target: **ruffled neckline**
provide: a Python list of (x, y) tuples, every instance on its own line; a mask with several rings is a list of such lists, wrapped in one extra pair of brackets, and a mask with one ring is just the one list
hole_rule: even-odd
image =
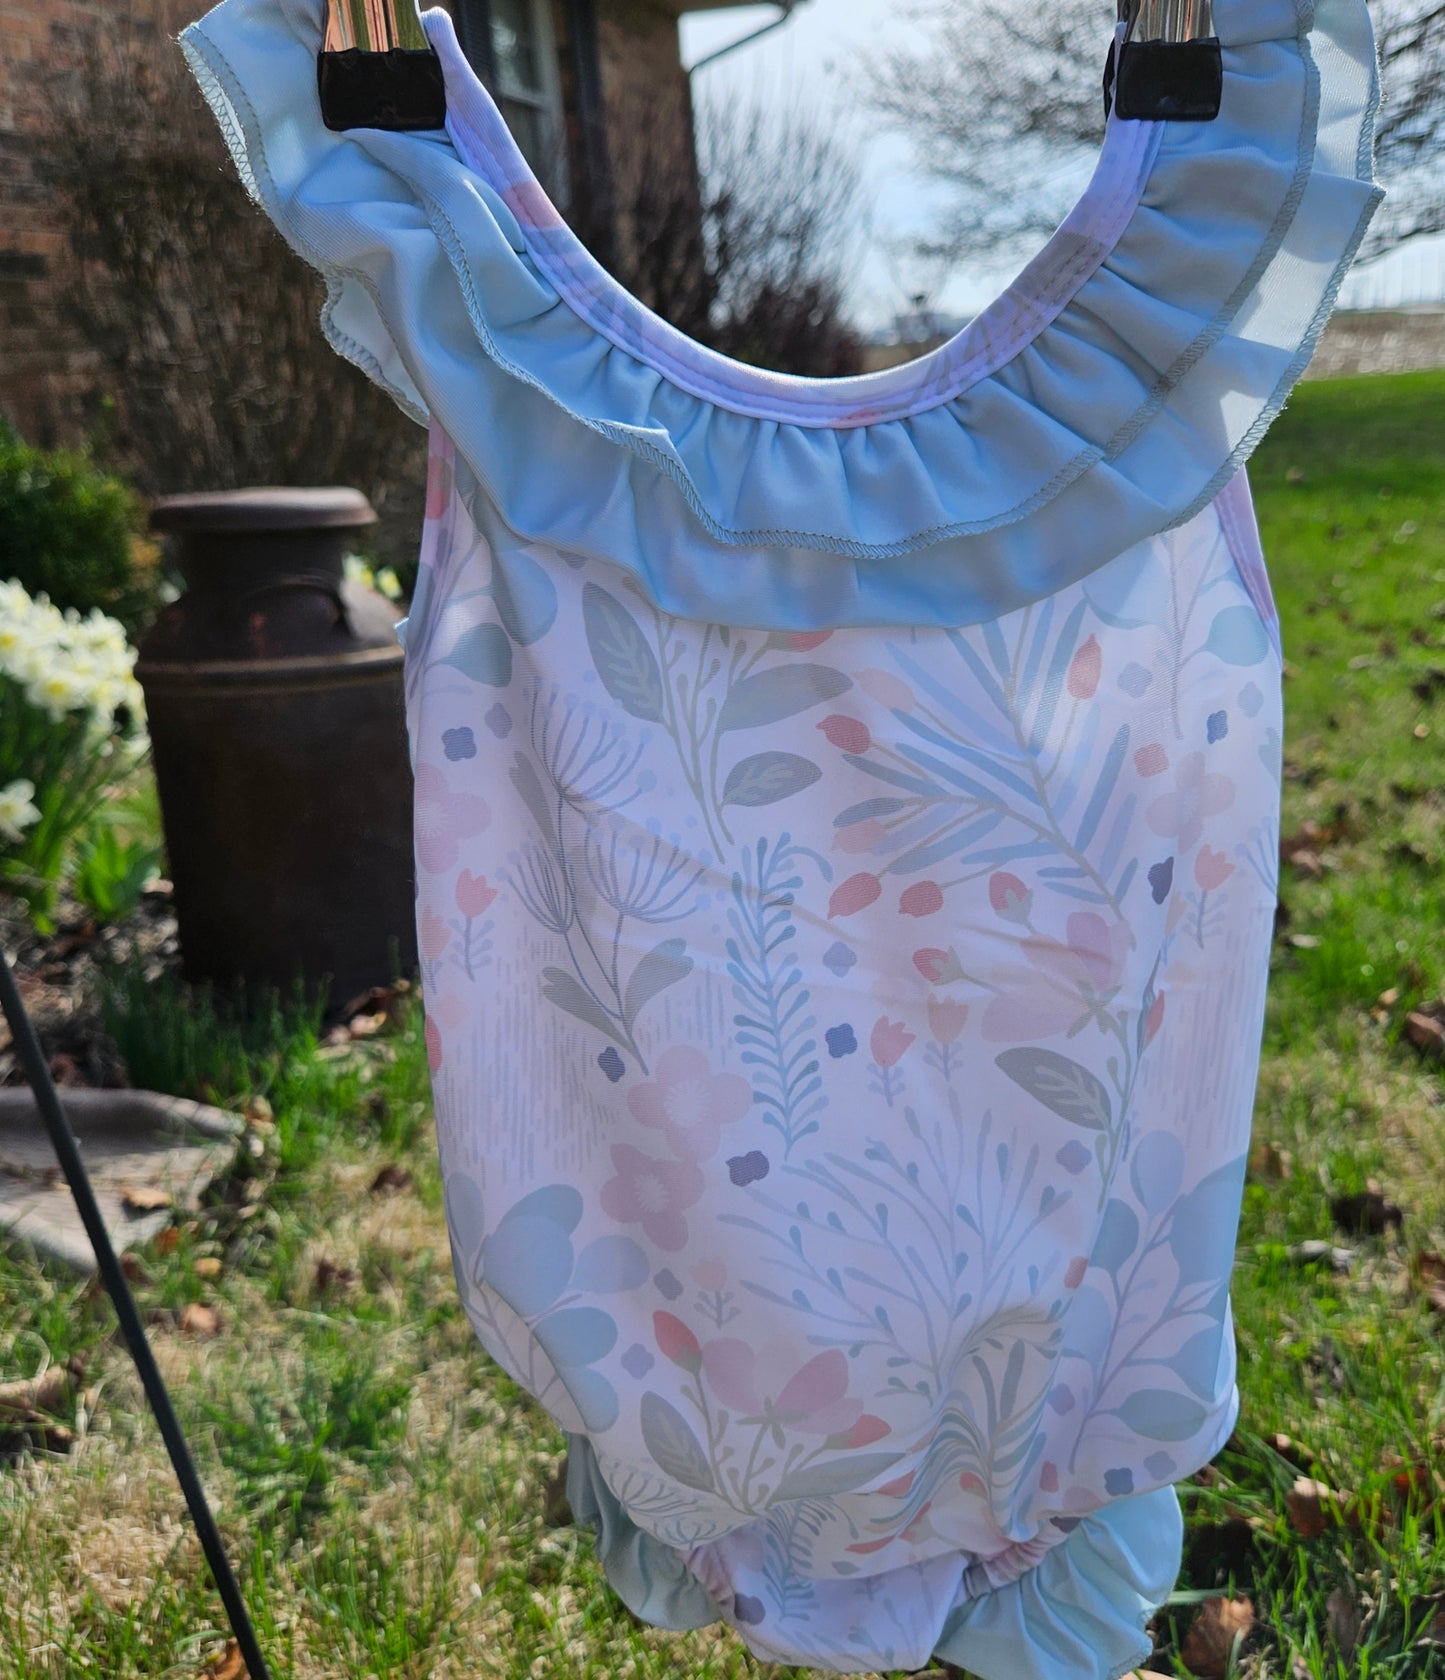
[(682, 616), (779, 629), (980, 623), (1068, 586), (1137, 542), (1190, 520), (1232, 480), (1301, 374), (1379, 196), (1371, 175), (1376, 59), (1363, 0), (1216, 0), (1224, 69), (1224, 106), (1213, 124), (1143, 124), (1111, 119), (1099, 165), (1077, 209), (996, 303), (936, 353), (888, 373), (841, 381), (805, 380), (744, 368), (668, 328), (600, 270), (549, 206), (440, 12), (425, 17), (448, 78), (449, 130), (430, 134), (332, 133), (321, 124), (315, 73), (323, 0), (226, 0), (180, 38), (250, 189), (298, 250), (327, 276), (323, 326), (335, 347), (451, 438), (500, 518), (519, 537), (621, 567), (656, 606)]

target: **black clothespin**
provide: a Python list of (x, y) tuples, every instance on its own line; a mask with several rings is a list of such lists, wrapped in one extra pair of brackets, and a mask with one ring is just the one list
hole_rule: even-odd
[(1221, 45), (1213, 33), (1213, 0), (1119, 0), (1119, 22), (1126, 25), (1122, 43), (1112, 43), (1104, 74), (1105, 115), (1112, 110), (1121, 118), (1151, 121), (1211, 121), (1219, 115), (1223, 87)]
[(374, 128), (402, 132), (442, 128), (446, 119), (446, 98), (441, 62), (429, 46), (414, 0), (328, 0), (324, 44), (318, 56), (318, 87), (324, 123), (332, 130)]

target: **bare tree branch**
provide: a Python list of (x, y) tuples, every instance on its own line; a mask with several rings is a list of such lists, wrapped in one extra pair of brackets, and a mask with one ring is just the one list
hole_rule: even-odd
[[(870, 67), (862, 96), (885, 123), (911, 140), (918, 169), (947, 189), (951, 220), (944, 235), (919, 244), (929, 254), (1013, 259), (1055, 228), (1075, 198), (1104, 129), (1100, 80), (1112, 22), (1111, 11), (1096, 0), (1054, 0), (1046, 9), (1020, 5), (1014, 0), (926, 0), (910, 9), (929, 34), (926, 46), (895, 49)], [(1378, 173), (1391, 192), (1375, 221), (1361, 256), (1366, 261), (1419, 234), (1445, 229), (1445, 4), (1438, 0), (1371, 0), (1385, 90), (1377, 138)]]

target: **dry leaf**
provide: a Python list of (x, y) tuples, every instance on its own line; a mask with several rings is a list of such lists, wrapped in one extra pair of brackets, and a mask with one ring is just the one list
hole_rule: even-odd
[(399, 1165), (393, 1163), (383, 1167), (377, 1174), (370, 1185), (370, 1193), (374, 1195), (401, 1193), (411, 1188), (413, 1182), (411, 1173)]
[(315, 1274), (315, 1291), (319, 1294), (325, 1294), (334, 1289), (344, 1289), (356, 1282), (357, 1275), (353, 1268), (339, 1264), (324, 1257), (318, 1261)]
[(1258, 1180), (1277, 1181), (1287, 1181), (1292, 1175), (1292, 1155), (1274, 1142), (1260, 1139), (1252, 1146), (1249, 1158), (1249, 1169), (1251, 1176)]
[(189, 1303), (180, 1314), (179, 1327), (183, 1335), (198, 1338), (215, 1337), (219, 1332), (221, 1324), (219, 1315), (215, 1309), (201, 1303)]
[(1405, 1022), (1405, 1035), (1411, 1044), (1428, 1056), (1436, 1057), (1445, 1056), (1445, 1004), (1435, 1001), (1407, 1014)]
[(178, 1226), (173, 1225), (165, 1228), (153, 1239), (153, 1246), (158, 1254), (165, 1255), (174, 1252), (178, 1246), (181, 1234)]
[(223, 1269), (223, 1263), (221, 1259), (216, 1257), (201, 1257), (196, 1260), (193, 1268), (196, 1275), (204, 1280), (213, 1281), (221, 1276)]
[(223, 1651), (213, 1658), (201, 1672), (199, 1680), (249, 1680), (248, 1669), (241, 1656), (238, 1643), (233, 1639), (226, 1646)]
[(1353, 1653), (1358, 1643), (1362, 1624), (1362, 1612), (1352, 1596), (1342, 1587), (1336, 1587), (1329, 1596), (1326, 1606), (1327, 1629), (1330, 1640), (1340, 1654), (1347, 1657)]
[(1185, 1667), (1200, 1680), (1224, 1680), (1232, 1657), (1252, 1629), (1254, 1620), (1253, 1606), (1249, 1600), (1218, 1597), (1205, 1601), (1184, 1639), (1180, 1655)]
[(1445, 1258), (1433, 1251), (1422, 1251), (1414, 1257), (1412, 1268), (1417, 1284), (1429, 1305), (1436, 1311), (1445, 1314)]
[(17, 1414), (23, 1418), (33, 1413), (57, 1411), (67, 1395), (70, 1384), (70, 1374), (64, 1365), (50, 1366), (39, 1378), (27, 1381), (0, 1383), (0, 1412)]
[(1306, 1540), (1318, 1539), (1327, 1532), (1332, 1520), (1338, 1517), (1337, 1495), (1322, 1482), (1302, 1476), (1297, 1478), (1290, 1492), (1286, 1497), (1286, 1505), (1291, 1525), (1299, 1536)]
[(1300, 949), (1317, 949), (1321, 942), (1317, 936), (1306, 934), (1291, 934), (1288, 941), (1293, 948)]
[(1265, 1437), (1268, 1445), (1281, 1457), (1301, 1472), (1314, 1462), (1316, 1456), (1313, 1450), (1284, 1433), (1274, 1433)]
[(120, 1192), (122, 1204), (128, 1211), (136, 1213), (154, 1212), (173, 1206), (173, 1196), (156, 1186), (123, 1184)]

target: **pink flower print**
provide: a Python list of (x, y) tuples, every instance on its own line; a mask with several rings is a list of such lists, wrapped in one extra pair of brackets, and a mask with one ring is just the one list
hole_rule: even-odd
[(940, 985), (964, 978), (964, 972), (954, 949), (922, 948), (913, 953), (914, 966), (924, 979), (935, 985)]
[(481, 916), (497, 898), (498, 890), (490, 886), (484, 876), (474, 876), (470, 870), (463, 870), (458, 878), (455, 889), (455, 900), (462, 914), (469, 919)]
[(1091, 634), (1075, 653), (1070, 664), (1067, 680), (1067, 688), (1070, 695), (1077, 700), (1090, 700), (1098, 688), (1102, 666), (1102, 651), (1096, 635)]
[(1197, 854), (1194, 863), (1194, 875), (1197, 884), (1206, 892), (1219, 888), (1235, 871), (1235, 864), (1222, 852), (1205, 844)]
[(1007, 871), (997, 871), (990, 878), (988, 891), (991, 906), (997, 915), (1007, 921), (1020, 925), (1026, 923), (1031, 913), (1033, 894), (1019, 877)]
[(445, 776), (435, 766), (423, 765), (417, 769), (415, 781), (414, 826), (417, 857), (423, 868), (433, 873), (449, 870), (457, 863), (460, 842), (483, 832), (489, 826), (491, 815), (487, 803), (481, 797), (452, 791)]
[(656, 1311), (653, 1318), (654, 1333), (659, 1349), (669, 1361), (690, 1373), (696, 1374), (702, 1363), (701, 1349), (696, 1337), (684, 1323), (672, 1314), (665, 1311)]
[(452, 933), (446, 922), (435, 910), (429, 906), (423, 911), (420, 933), (423, 956), (430, 960), (434, 960), (443, 955), (451, 943)]
[(871, 736), (867, 726), (858, 720), (841, 714), (832, 714), (816, 725), (832, 746), (847, 753), (858, 754), (867, 753), (871, 744)]
[(429, 1017), (425, 1022), (424, 1037), (429, 1068), (434, 1075), (439, 1070), (443, 1059), (443, 1051), (441, 1034), (436, 1022)]
[(1145, 1023), (1144, 1044), (1147, 1048), (1159, 1031), (1164, 1019), (1166, 1003), (1166, 994), (1161, 992), (1155, 998), (1150, 1008)]
[[(1107, 922), (1093, 910), (1071, 913), (1066, 922), (1067, 943), (1046, 937), (1023, 939), (1018, 947), (1029, 968), (1007, 967), (995, 972), (994, 982), (1003, 988), (988, 1002), (981, 1025), (983, 1037), (992, 1042), (1022, 1042), (1050, 1036), (1083, 1024), (1090, 1016), (1098, 1019), (1121, 982), (1133, 938), (1125, 924)], [(1040, 987), (1040, 974), (1047, 984)]]
[(916, 1036), (906, 1030), (903, 1022), (891, 1022), (881, 1016), (873, 1027), (870, 1037), (870, 1049), (874, 1060), (881, 1069), (889, 1069), (896, 1065), (915, 1040)]
[(699, 1262), (693, 1267), (690, 1274), (695, 1284), (701, 1289), (714, 1292), (720, 1291), (726, 1286), (728, 1273), (726, 1264), (722, 1259), (710, 1258)]
[(428, 464), (425, 510), (426, 518), (434, 520), (440, 518), (447, 508), (451, 493), (453, 478), (452, 462), (442, 456), (433, 454)]
[(638, 1223), (654, 1246), (669, 1253), (679, 1251), (687, 1242), (688, 1228), (683, 1214), (703, 1196), (704, 1178), (695, 1162), (658, 1160), (629, 1145), (613, 1145), (610, 1154), (615, 1174), (602, 1188), (600, 1200), (605, 1212), (622, 1223)]
[(1204, 820), (1229, 808), (1235, 799), (1235, 783), (1226, 776), (1206, 770), (1204, 752), (1197, 751), (1187, 755), (1175, 768), (1175, 790), (1154, 800), (1145, 815), (1151, 829), (1162, 837), (1177, 837), (1180, 852), (1190, 852), (1202, 837)]
[(915, 697), (910, 687), (894, 674), (878, 669), (870, 668), (856, 672), (856, 683), (872, 699), (887, 710), (912, 711), (915, 707)]
[(1066, 927), (1069, 951), (1077, 958), (1092, 989), (1100, 994), (1114, 990), (1122, 979), (1123, 968), (1133, 941), (1128, 927), (1121, 922), (1108, 922), (1095, 911), (1072, 912), (1067, 918)]
[(944, 898), (942, 890), (935, 881), (927, 880), (911, 884), (901, 895), (899, 907), (901, 913), (920, 918), (932, 915), (943, 908)]
[(1136, 771), (1141, 778), (1148, 778), (1163, 773), (1168, 767), (1168, 758), (1166, 750), (1161, 743), (1153, 742), (1139, 748), (1134, 752), (1133, 759)]
[(788, 633), (787, 638), (789, 646), (793, 652), (806, 652), (811, 651), (826, 642), (834, 632), (830, 630)]
[(771, 1424), (777, 1445), (783, 1445), (783, 1429), (827, 1437), (851, 1431), (864, 1416), (862, 1401), (847, 1397), (849, 1375), (847, 1360), (841, 1349), (830, 1349), (798, 1364), (798, 1346), (793, 1338), (781, 1337), (765, 1341), (759, 1349), (736, 1338), (717, 1338), (702, 1345), (702, 1372), (712, 1392), (746, 1424)]
[(833, 841), (833, 849), (851, 854), (872, 852), (887, 836), (887, 831), (881, 821), (875, 818), (868, 818), (836, 830)]
[(880, 897), (883, 885), (876, 875), (864, 871), (847, 878), (831, 895), (828, 914), (831, 919), (853, 914), (866, 908)]
[(969, 1005), (952, 1000), (930, 998), (927, 1005), (927, 1011), (931, 1034), (939, 1044), (946, 1046), (956, 1041), (963, 1031), (969, 1017)]
[(692, 1046), (675, 1046), (664, 1053), (657, 1063), (655, 1078), (630, 1090), (627, 1103), (634, 1117), (644, 1125), (662, 1130), (672, 1151), (683, 1161), (700, 1162), (710, 1159), (720, 1144), (723, 1127), (742, 1119), (753, 1102), (752, 1091), (748, 1081), (736, 1074), (712, 1072), (706, 1057)]

